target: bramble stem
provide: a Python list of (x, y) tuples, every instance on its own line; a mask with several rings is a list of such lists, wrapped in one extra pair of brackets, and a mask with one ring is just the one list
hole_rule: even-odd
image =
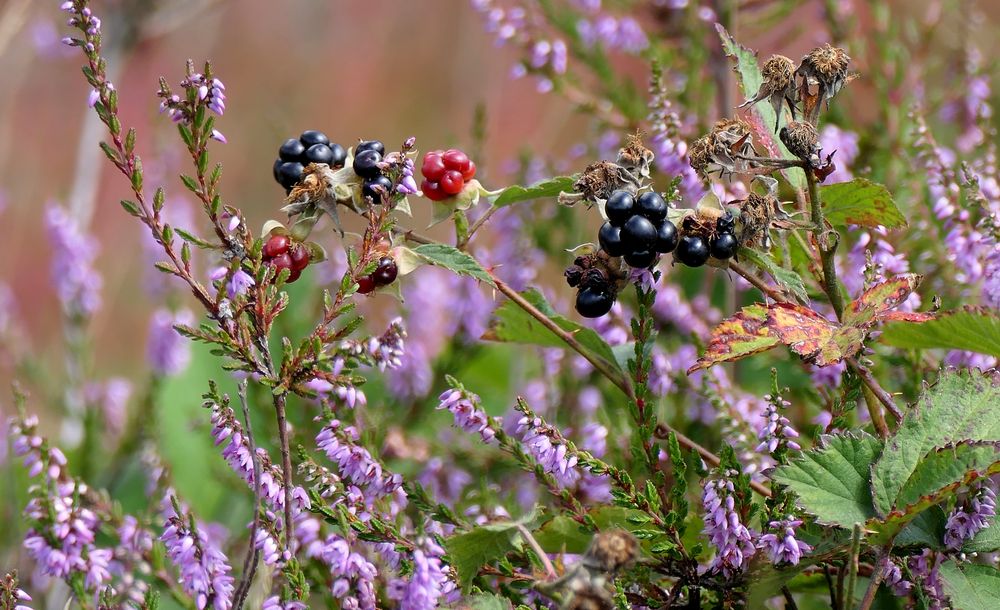
[(852, 539), (849, 559), (847, 564), (844, 568), (847, 572), (847, 580), (845, 593), (841, 601), (843, 610), (849, 610), (852, 606), (857, 582), (859, 558), (861, 548), (862, 532), (861, 523), (855, 523), (852, 533)]
[(731, 260), (729, 263), (729, 269), (742, 277), (759, 290), (766, 296), (777, 302), (787, 302), (788, 298), (785, 296), (776, 288), (767, 284), (764, 280), (758, 277), (740, 264)]
[(838, 320), (842, 319), (844, 306), (842, 295), (837, 277), (834, 254), (836, 249), (837, 241), (830, 246), (825, 228), (826, 223), (823, 213), (816, 179), (812, 171), (806, 171), (811, 216), (815, 226), (816, 238), (820, 253), (823, 269), (823, 283), (824, 289), (836, 314)]
[(869, 583), (859, 607), (859, 610), (869, 610), (873, 603), (879, 587), (885, 576), (889, 561), (889, 557), (888, 552), (882, 553), (880, 551), (880, 556), (870, 578)]
[(545, 568), (548, 579), (553, 580), (557, 578), (557, 573), (555, 569), (547, 555), (540, 546), (531, 533), (523, 524), (517, 522), (516, 527), (518, 531), (539, 558)]

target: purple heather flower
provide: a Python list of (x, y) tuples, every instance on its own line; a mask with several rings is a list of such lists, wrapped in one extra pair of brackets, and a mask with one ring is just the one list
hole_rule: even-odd
[[(231, 300), (236, 298), (236, 296), (246, 294), (249, 289), (255, 285), (255, 281), (253, 277), (242, 269), (238, 269), (232, 276), (226, 287), (227, 295)], [(224, 278), (228, 273), (228, 268), (224, 267), (219, 267), (209, 276), (213, 280), (218, 280)]]
[(210, 135), (210, 138), (225, 144), (229, 142), (223, 133), (217, 129), (213, 129)]
[(297, 600), (291, 600), (282, 602), (279, 596), (272, 596), (263, 601), (262, 610), (308, 610), (308, 606), (304, 603)]
[(894, 562), (890, 561), (886, 569), (884, 580), (885, 584), (890, 588), (894, 595), (901, 597), (907, 597), (911, 592), (914, 584), (904, 579), (900, 566)]
[(462, 493), (468, 484), (472, 482), (472, 477), (464, 470), (456, 466), (448, 465), (439, 457), (432, 457), (418, 476), (417, 480), (436, 501), (445, 503), (453, 506), (461, 497)]
[(456, 426), (468, 432), (479, 434), (484, 441), (488, 443), (494, 438), (495, 432), (491, 426), (490, 419), (484, 411), (478, 407), (480, 399), (476, 394), (456, 389), (449, 389), (440, 395), (438, 409), (445, 409), (453, 414)]
[(761, 442), (756, 448), (756, 452), (774, 454), (779, 448), (786, 448), (795, 451), (801, 450), (800, 445), (792, 439), (799, 438), (799, 433), (792, 428), (789, 420), (780, 413), (779, 408), (783, 409), (789, 407), (790, 403), (779, 396), (768, 395), (763, 398), (769, 401), (763, 412), (764, 422), (759, 431), (758, 437)]
[(32, 599), (24, 590), (20, 589), (17, 577), (15, 572), (8, 572), (0, 581), (0, 608), (12, 610), (33, 610), (22, 602), (32, 601)]
[(231, 606), (231, 600), (234, 589), (230, 566), (227, 558), (221, 550), (206, 534), (203, 527), (192, 527), (193, 519), (190, 514), (182, 516), (177, 514), (172, 505), (177, 502), (175, 498), (171, 498), (165, 502), (168, 508), (164, 532), (160, 538), (166, 547), (167, 554), (171, 561), (178, 568), (180, 585), (194, 600), (196, 607), (200, 610), (211, 607), (215, 610), (228, 610)]
[(394, 586), (390, 593), (392, 598), (400, 601), (399, 610), (432, 610), (445, 605), (445, 599), (450, 593), (455, 592), (455, 585), (449, 576), (450, 568), (441, 561), (445, 551), (430, 538), (423, 538), (412, 552), (413, 571), (409, 579)]
[(553, 442), (553, 438), (548, 432), (548, 426), (543, 424), (540, 418), (531, 418), (523, 416), (518, 420), (517, 433), (521, 435), (521, 442), (528, 453), (550, 474), (564, 487), (571, 487), (580, 479), (580, 473), (576, 466), (578, 461), (575, 455), (567, 455), (567, 445), (557, 442)]
[(926, 599), (929, 610), (943, 610), (949, 606), (947, 602), (939, 572), (939, 568), (943, 555), (925, 548), (920, 555), (909, 557), (908, 566), (915, 583), (919, 585)]
[(996, 495), (991, 481), (987, 480), (975, 485), (969, 492), (966, 498), (957, 505), (947, 518), (944, 542), (947, 547), (953, 550), (959, 550), (966, 541), (970, 540), (980, 531), (989, 527), (996, 515)]
[(796, 538), (796, 529), (802, 524), (801, 520), (790, 518), (784, 520), (772, 521), (768, 524), (769, 532), (761, 536), (758, 542), (757, 547), (765, 552), (774, 565), (786, 564), (797, 565), (804, 554), (810, 551), (812, 547)]
[(367, 449), (357, 444), (360, 434), (353, 426), (342, 427), (340, 421), (334, 419), (327, 423), (316, 437), (317, 447), (326, 454), (328, 458), (338, 466), (338, 474), (345, 481), (356, 486), (372, 500), (392, 495), (402, 487), (401, 475), (384, 472), (381, 464), (374, 459)]
[(51, 276), (64, 312), (70, 316), (91, 317), (101, 305), (100, 291), (103, 279), (93, 267), (98, 251), (98, 245), (95, 239), (84, 232), (84, 228), (61, 206), (54, 204), (49, 204), (46, 209), (45, 220), (49, 239), (53, 252), (51, 267)]
[(720, 571), (727, 579), (742, 571), (756, 550), (751, 533), (740, 521), (739, 514), (735, 511), (734, 484), (727, 478), (736, 476), (737, 472), (726, 472), (726, 478), (705, 480), (702, 500), (705, 514), (703, 532), (715, 547), (717, 552), (708, 569)]
[(329, 567), (333, 580), (331, 591), (333, 597), (339, 600), (341, 607), (362, 610), (375, 610), (377, 602), (375, 593), (374, 582), (378, 574), (375, 566), (359, 553), (352, 551), (347, 540), (332, 533), (325, 540), (319, 558)]
[(162, 308), (155, 311), (151, 317), (149, 334), (147, 346), (147, 358), (151, 368), (157, 375), (168, 376), (175, 375), (185, 370), (190, 360), (190, 347), (189, 340), (181, 335), (174, 329), (175, 325), (192, 325), (195, 321), (194, 316), (190, 311), (185, 309), (175, 312)]
[(365, 346), (368, 354), (381, 372), (387, 369), (398, 369), (401, 365), (401, 359), (404, 354), (404, 340), (407, 335), (403, 319), (398, 317), (391, 320), (386, 330), (381, 337), (371, 337)]
[(648, 39), (640, 24), (634, 19), (630, 17), (623, 17), (619, 18), (605, 14), (592, 19), (581, 19), (577, 24), (577, 31), (585, 45), (590, 46), (600, 45), (609, 50), (619, 50), (631, 54), (638, 54), (648, 47), (649, 43)]

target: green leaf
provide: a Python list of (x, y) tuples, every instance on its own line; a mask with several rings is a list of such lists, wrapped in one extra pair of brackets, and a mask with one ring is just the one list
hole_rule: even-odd
[(849, 305), (844, 314), (844, 323), (860, 327), (869, 327), (882, 318), (890, 311), (906, 300), (919, 284), (923, 276), (912, 274), (901, 274), (878, 283), (867, 290)]
[(411, 250), (419, 255), (426, 263), (446, 268), (460, 275), (467, 275), (488, 283), (491, 287), (494, 283), (492, 278), (472, 256), (453, 247), (445, 244), (423, 244)]
[(923, 511), (903, 528), (901, 532), (894, 538), (894, 547), (916, 546), (922, 548), (929, 548), (937, 550), (943, 550), (943, 537), (945, 532), (946, 516), (941, 506), (934, 506)]
[[(587, 549), (594, 535), (571, 517), (557, 516), (532, 533), (536, 540), (546, 553), (562, 553), (583, 554)], [(601, 506), (588, 512), (600, 530), (620, 528), (634, 532), (642, 530), (648, 526), (643, 523), (634, 523), (634, 518), (646, 514), (637, 510), (614, 506)]]
[(489, 593), (475, 595), (468, 598), (462, 607), (471, 610), (508, 610), (512, 608), (511, 602), (507, 599), (498, 595)]
[(473, 580), (483, 566), (498, 560), (511, 551), (522, 549), (523, 541), (518, 531), (518, 524), (532, 530), (538, 518), (538, 511), (536, 510), (516, 522), (498, 523), (476, 527), (468, 531), (450, 536), (444, 540), (444, 546), (447, 551), (449, 563), (457, 572), (460, 584), (464, 592), (468, 591)]
[(579, 176), (561, 176), (545, 180), (526, 187), (518, 185), (514, 185), (506, 188), (499, 194), (493, 202), (494, 206), (501, 207), (524, 201), (544, 198), (557, 197), (561, 192), (573, 190), (573, 185)]
[(884, 186), (862, 178), (857, 178), (851, 181), (821, 186), (820, 195), (826, 219), (832, 224), (837, 226), (856, 225), (871, 227), (883, 226), (889, 228), (893, 228), (906, 226), (906, 219), (896, 205), (888, 189)]
[(931, 320), (920, 322), (898, 321), (887, 323), (880, 338), (885, 344), (908, 349), (926, 349), (937, 348), (965, 350), (1000, 357), (1000, 316), (995, 310), (972, 308), (967, 308), (954, 311), (938, 313)]
[(942, 580), (945, 594), (950, 598), (954, 610), (985, 610), (989, 608), (1000, 608), (1000, 571), (990, 566), (973, 564), (958, 564), (952, 561), (947, 561), (940, 566), (939, 573)]
[(794, 271), (782, 267), (767, 253), (758, 252), (752, 249), (740, 247), (738, 258), (747, 260), (772, 276), (779, 285), (789, 291), (803, 303), (809, 303), (809, 298), (802, 277)]
[[(489, 328), (483, 336), (484, 340), (534, 345), (545, 347), (567, 348), (567, 343), (512, 301), (507, 301), (496, 310)], [(614, 351), (594, 330), (558, 315), (540, 292), (533, 288), (520, 293), (526, 300), (548, 317), (563, 330), (573, 335), (580, 344), (615, 368), (622, 370)]]
[(966, 542), (962, 549), (966, 553), (978, 552), (987, 553), (994, 552), (1000, 549), (1000, 518), (994, 517), (988, 527), (982, 530), (975, 535), (972, 540)]
[(745, 307), (732, 316), (719, 323), (713, 330), (704, 354), (687, 372), (689, 375), (696, 370), (708, 367), (718, 363), (738, 360), (748, 356), (766, 351), (778, 345), (780, 341), (767, 326), (768, 316), (768, 308), (760, 303)]
[(823, 522), (835, 524), (848, 528), (859, 522), (865, 522), (875, 516), (869, 484), (869, 468), (882, 449), (881, 441), (863, 432), (859, 435), (848, 434), (822, 437), (822, 446), (805, 452), (788, 464), (777, 468), (772, 477), (774, 481), (787, 486), (798, 495), (800, 506)]
[[(716, 29), (720, 37), (725, 54), (735, 61), (735, 68), (743, 96), (748, 98), (756, 94), (763, 82), (763, 78), (757, 58), (756, 52), (738, 43), (721, 24), (716, 24)], [(753, 108), (753, 112), (758, 118), (765, 132), (757, 134), (761, 136), (770, 136), (772, 142), (786, 159), (795, 159), (782, 142), (770, 132), (776, 123), (776, 114), (772, 106), (767, 103), (758, 103)], [(794, 188), (805, 189), (806, 185), (805, 175), (802, 171), (797, 169), (784, 171), (785, 177)], [(778, 118), (779, 129), (785, 122), (785, 116)]]
[(970, 473), (984, 474), (1000, 462), (1000, 452), (996, 443), (983, 443), (965, 442), (932, 451), (919, 462), (916, 468), (900, 490), (896, 500), (897, 507), (906, 507), (919, 502), (923, 496), (934, 494), (942, 489), (967, 479)]
[(996, 378), (989, 377), (978, 371), (949, 372), (943, 372), (936, 384), (922, 393), (916, 407), (908, 410), (895, 436), (889, 440), (881, 456), (872, 468), (872, 490), (876, 508), (882, 516), (896, 508), (901, 492), (924, 458), (932, 450), (963, 441), (1000, 441), (1000, 387)]

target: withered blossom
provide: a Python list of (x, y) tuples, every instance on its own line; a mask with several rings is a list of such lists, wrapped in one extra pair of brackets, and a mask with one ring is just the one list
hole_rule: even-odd
[(756, 156), (756, 151), (753, 145), (750, 126), (742, 120), (734, 119), (722, 119), (716, 123), (711, 132), (694, 143), (689, 151), (690, 166), (700, 175), (705, 178), (718, 171), (720, 177), (737, 173), (745, 173), (754, 166), (747, 158)]
[(821, 165), (820, 153), (821, 149), (818, 132), (812, 124), (805, 122), (793, 121), (780, 129), (779, 136), (781, 141), (793, 155), (815, 167)]
[(816, 125), (822, 102), (833, 98), (849, 79), (848, 67), (851, 59), (843, 49), (826, 44), (811, 51), (803, 57), (795, 73), (798, 80), (797, 86), (798, 98), (802, 105), (802, 111), (806, 121)]
[(751, 106), (767, 98), (775, 112), (776, 116), (774, 131), (778, 130), (781, 115), (784, 104), (787, 103), (794, 120), (796, 92), (794, 76), (796, 68), (792, 60), (782, 55), (774, 55), (764, 63), (762, 71), (763, 80), (756, 94), (738, 107), (741, 108)]

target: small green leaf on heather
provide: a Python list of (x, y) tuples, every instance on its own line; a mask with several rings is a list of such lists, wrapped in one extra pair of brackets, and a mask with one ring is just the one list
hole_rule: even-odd
[(569, 192), (573, 190), (573, 186), (578, 176), (561, 176), (541, 181), (529, 186), (514, 185), (504, 189), (493, 202), (494, 206), (501, 207), (524, 201), (545, 198), (557, 197), (563, 191)]
[(777, 468), (772, 477), (775, 482), (788, 486), (798, 496), (801, 507), (818, 518), (821, 522), (836, 524), (849, 529), (855, 523), (866, 521), (874, 516), (869, 480), (869, 468), (882, 450), (881, 441), (865, 433), (854, 435), (824, 436), (820, 447), (802, 453), (790, 463)]
[(974, 564), (958, 564), (952, 561), (947, 561), (940, 566), (939, 571), (945, 594), (950, 598), (953, 610), (985, 610), (991, 608), (1000, 608), (1000, 571), (991, 566)]
[(472, 256), (453, 247), (445, 244), (424, 244), (412, 249), (427, 263), (446, 268), (460, 275), (468, 275), (494, 286), (493, 279)]
[(939, 312), (927, 321), (917, 322), (903, 320), (890, 322), (886, 325), (880, 338), (886, 344), (906, 349), (953, 349), (969, 351), (1000, 357), (1000, 316), (994, 309), (968, 308), (946, 312)]
[[(489, 327), (481, 338), (485, 340), (551, 347), (568, 348), (567, 344), (555, 333), (510, 300), (496, 309)], [(616, 369), (622, 370), (622, 366), (613, 349), (601, 337), (596, 331), (557, 314), (541, 293), (535, 289), (530, 289), (520, 293), (529, 303), (552, 320), (558, 327), (572, 335), (581, 345)]]
[(820, 190), (820, 195), (826, 219), (835, 226), (857, 225), (871, 227), (883, 226), (889, 228), (893, 228), (906, 226), (906, 219), (896, 205), (888, 189), (884, 186), (862, 178), (856, 178), (854, 180), (822, 186)]
[(935, 385), (924, 390), (916, 406), (908, 410), (897, 432), (888, 442), (884, 451), (872, 468), (872, 488), (875, 505), (882, 516), (897, 507), (898, 499), (922, 460), (933, 450), (964, 441), (978, 441), (993, 442), (1000, 441), (1000, 375), (983, 373), (976, 370), (943, 372)]

